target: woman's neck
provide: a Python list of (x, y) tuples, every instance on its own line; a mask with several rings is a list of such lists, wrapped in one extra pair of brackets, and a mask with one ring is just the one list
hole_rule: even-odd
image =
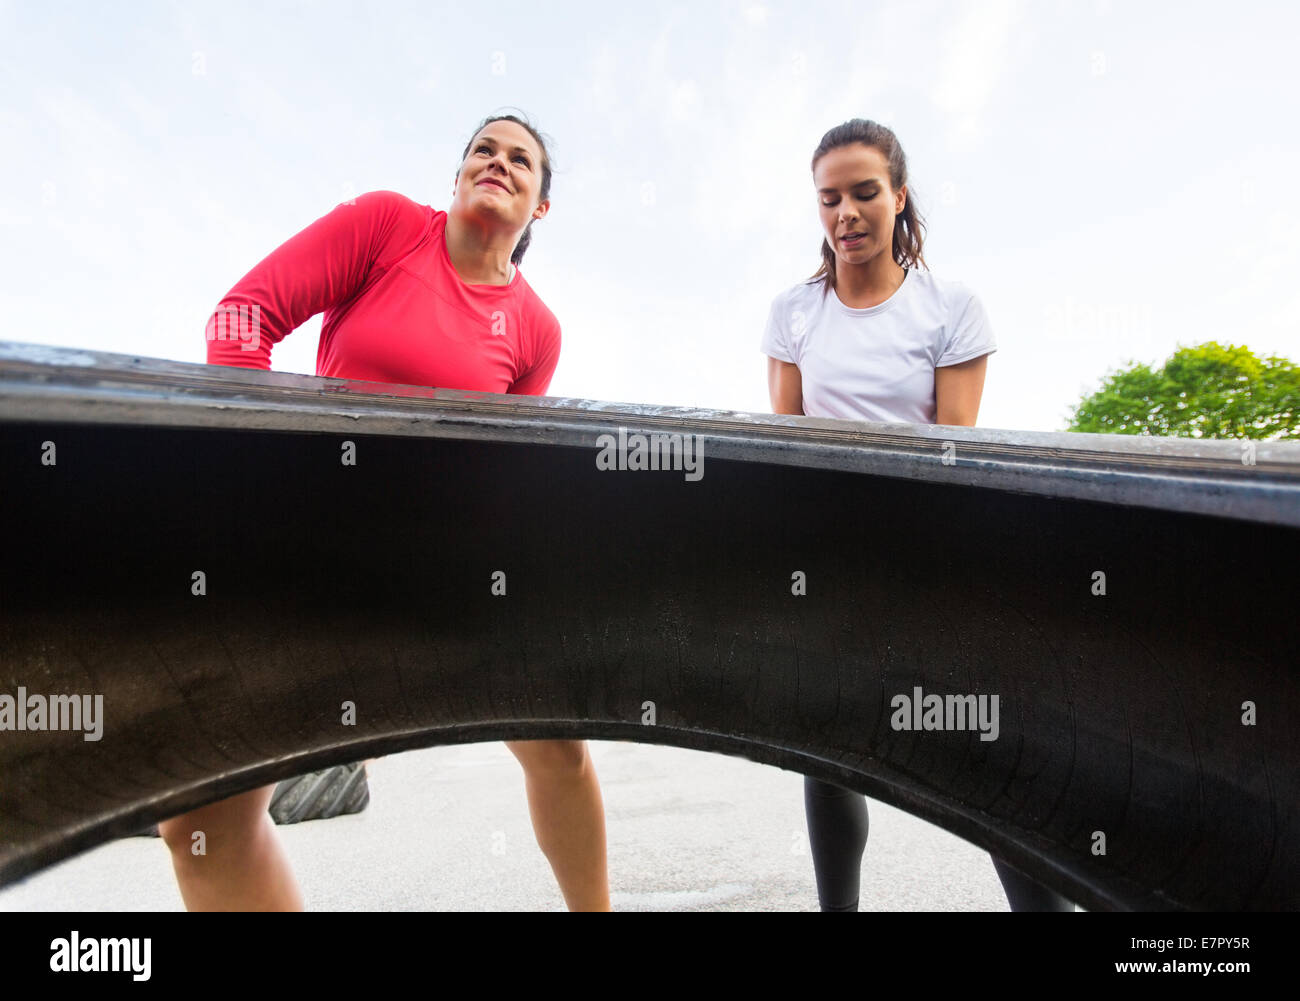
[(463, 282), (471, 284), (506, 285), (512, 279), (511, 259), (516, 241), (511, 235), (477, 225), (472, 221), (467, 221), (458, 214), (449, 213), (445, 229), (445, 239), (449, 258), (454, 269)]
[(903, 282), (906, 271), (892, 259), (881, 254), (871, 261), (856, 265), (836, 260), (836, 281), (835, 290), (842, 303), (851, 308), (868, 308), (881, 304), (896, 292)]

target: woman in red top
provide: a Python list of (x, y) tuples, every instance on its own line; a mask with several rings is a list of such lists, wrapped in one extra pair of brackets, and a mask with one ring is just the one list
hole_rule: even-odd
[[(546, 391), (559, 356), (560, 330), (557, 321), (516, 269), (530, 241), (531, 224), (549, 212), (550, 161), (542, 138), (529, 124), (509, 115), (486, 119), (465, 148), (448, 212), (439, 212), (390, 191), (371, 192), (341, 205), (283, 244), (243, 278), (219, 304), (207, 326), (208, 363), (270, 369), (271, 347), (312, 315), (324, 311), (317, 363), (318, 375), (467, 390), (539, 395)], [(267, 811), (273, 784), (184, 814), (160, 825), (187, 909), (302, 909), (301, 894)], [(609, 910), (603, 803), (592, 763), (582, 740), (506, 742), (523, 767), (533, 827), (570, 910)], [(207, 855), (191, 854), (191, 832), (205, 831)]]

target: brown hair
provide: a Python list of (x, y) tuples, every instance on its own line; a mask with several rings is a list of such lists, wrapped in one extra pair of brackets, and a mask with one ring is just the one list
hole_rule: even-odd
[[(896, 136), (889, 128), (871, 120), (854, 119), (833, 128), (824, 134), (813, 156), (811, 166), (813, 170), (820, 159), (832, 150), (859, 143), (879, 149), (887, 161), (891, 188), (896, 192), (908, 182), (906, 157)], [(904, 268), (918, 266), (929, 269), (921, 255), (926, 223), (915, 205), (914, 193), (909, 190), (903, 209), (895, 218), (892, 246), (893, 260)], [(824, 238), (821, 249), (822, 263), (817, 272), (809, 278), (809, 282), (821, 280), (824, 294), (836, 286), (836, 254)]]
[[(497, 121), (511, 121), (525, 128), (538, 144), (541, 151), (542, 180), (538, 201), (545, 201), (549, 196), (552, 174), (552, 167), (546, 139), (527, 119), (511, 114), (486, 117), (474, 130), (462, 154), (462, 165), (468, 156), (475, 137), (488, 125)], [(531, 219), (512, 252), (511, 262), (518, 266), (531, 241), (531, 230), (534, 220)]]

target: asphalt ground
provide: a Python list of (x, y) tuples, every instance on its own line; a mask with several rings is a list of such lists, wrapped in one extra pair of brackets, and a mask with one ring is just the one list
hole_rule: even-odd
[[(429, 748), (380, 759), (369, 767), (371, 803), (361, 814), (279, 827), (309, 909), (320, 911), (563, 911), (562, 897), (532, 833), (520, 767), (503, 743)], [(816, 911), (817, 901), (803, 813), (802, 776), (738, 758), (661, 746), (619, 742), (590, 742), (606, 806), (612, 900), (616, 911)], [(1007, 903), (987, 853), (941, 829), (874, 800), (870, 804), (870, 837), (863, 868), (862, 911), (1007, 911)], [(183, 911), (166, 849), (157, 838), (136, 837), (107, 844), (0, 890), (0, 911)]]

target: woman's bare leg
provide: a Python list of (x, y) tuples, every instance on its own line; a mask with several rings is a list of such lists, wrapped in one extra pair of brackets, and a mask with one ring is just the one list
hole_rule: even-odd
[[(169, 849), (182, 897), (188, 911), (299, 911), (303, 909), (301, 894), (267, 808), (276, 785), (272, 784), (192, 811), (159, 824), (159, 832)], [(195, 832), (203, 832), (202, 846), (206, 854), (195, 854)]]
[(598, 780), (585, 741), (542, 740), (505, 742), (524, 768), (530, 813), (537, 841), (550, 863), (569, 911), (610, 911), (604, 809)]

